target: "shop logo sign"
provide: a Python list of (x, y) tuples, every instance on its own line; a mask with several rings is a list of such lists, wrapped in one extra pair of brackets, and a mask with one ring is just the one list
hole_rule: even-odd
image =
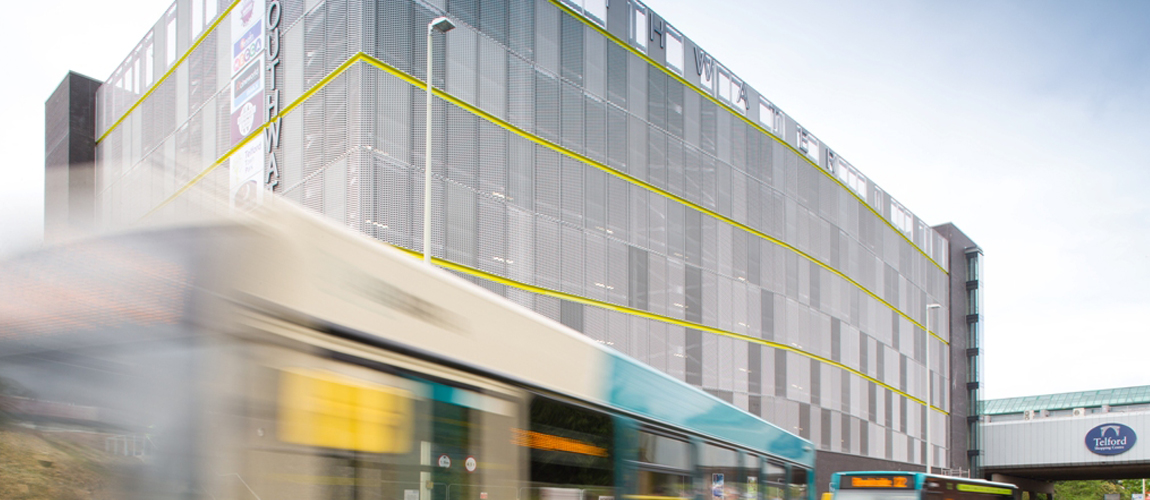
[(1133, 429), (1125, 425), (1117, 423), (1107, 423), (1095, 427), (1086, 434), (1085, 443), (1088, 449), (1095, 454), (1104, 455), (1115, 455), (1123, 453), (1133, 447), (1137, 440), (1137, 436)]

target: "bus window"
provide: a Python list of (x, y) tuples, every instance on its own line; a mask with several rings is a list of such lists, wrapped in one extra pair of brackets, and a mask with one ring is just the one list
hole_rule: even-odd
[(743, 479), (743, 498), (746, 500), (759, 500), (759, 480), (761, 460), (759, 456), (748, 454), (742, 454), (742, 466), (741, 475)]
[(374, 453), (407, 453), (411, 446), (411, 395), (409, 391), (363, 381), (320, 370), (297, 370), (284, 370), (280, 375), (279, 438), (283, 441), (306, 445), (320, 446)]
[(782, 465), (772, 462), (767, 462), (764, 496), (764, 500), (783, 500), (784, 496), (784, 488), (786, 481), (786, 470)]
[(690, 475), (642, 469), (638, 473), (639, 477), (638, 496), (647, 499), (660, 498), (669, 499), (692, 499)]
[(643, 463), (660, 465), (685, 471), (689, 469), (690, 446), (687, 442), (664, 436), (647, 432), (640, 432), (639, 439), (639, 461)]
[[(298, 498), (302, 499), (367, 498), (435, 500), (516, 500), (520, 478), (521, 451), (511, 443), (520, 409), (512, 395), (488, 388), (454, 385), (438, 367), (420, 367), (431, 373), (415, 373), (384, 366), (349, 355), (315, 356), (291, 348), (265, 347), (250, 350), (257, 363), (247, 378), (247, 445), (246, 462), (234, 469), (244, 480), (229, 487), (239, 499), (249, 489), (263, 498)], [(220, 474), (234, 472), (221, 467)]]
[(639, 432), (639, 448), (638, 495), (644, 497), (680, 498), (684, 499), (693, 497), (691, 492), (690, 467), (690, 444), (684, 441), (648, 432)]
[(919, 496), (918, 492), (912, 489), (903, 491), (886, 489), (882, 490), (848, 489), (840, 489), (834, 495), (834, 500), (917, 500)]
[(808, 470), (796, 467), (792, 467), (790, 473), (790, 480), (788, 488), (790, 500), (806, 500), (808, 492)]
[[(517, 436), (516, 415), (518, 408), (509, 401), (464, 388), (435, 384), (432, 412), (430, 460), (423, 459), (432, 468), (431, 479), (433, 486), (429, 500), (516, 500), (519, 484), (519, 459), (522, 455), (513, 443)], [(444, 455), (448, 458), (446, 467), (443, 460)], [(426, 478), (421, 476), (421, 483), (426, 483)]]
[(856, 475), (845, 475), (837, 477), (837, 489), (834, 495), (834, 500), (919, 500), (920, 492), (916, 490), (915, 474), (896, 474), (892, 475), (863, 473)]
[(739, 488), (737, 452), (731, 449), (721, 447), (705, 443), (700, 461), (700, 469), (705, 485), (709, 488), (705, 498), (711, 500), (739, 500), (742, 493)]
[(610, 415), (536, 395), (530, 406), (530, 429), (519, 431), (515, 444), (529, 448), (530, 462), (530, 486), (519, 499), (523, 500), (596, 500), (602, 496), (614, 496), (614, 474), (613, 451), (614, 423)]

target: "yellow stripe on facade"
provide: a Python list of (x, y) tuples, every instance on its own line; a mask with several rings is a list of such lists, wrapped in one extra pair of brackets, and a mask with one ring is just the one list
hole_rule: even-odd
[[(820, 167), (804, 154), (788, 143), (741, 113), (732, 114), (789, 149), (817, 170), (838, 184), (917, 250), (930, 262), (947, 275), (949, 271), (937, 262), (901, 231), (899, 230), (856, 192), (848, 187), (839, 179), (827, 170)], [(558, 0), (548, 0), (559, 8), (612, 41), (638, 56), (688, 88), (695, 90), (697, 93), (723, 108), (731, 108), (729, 106), (708, 93), (704, 92), (678, 74), (669, 70), (664, 66), (637, 49), (629, 43), (618, 38), (597, 24), (591, 21)]]
[[(697, 204), (649, 183), (545, 139), (525, 131), (510, 123), (439, 89), (433, 88), (433, 94), (513, 133), (556, 152), (597, 168), (607, 173), (729, 224), (789, 250), (807, 259), (855, 286), (882, 304), (890, 308), (915, 325), (926, 330), (926, 328), (908, 315), (840, 271), (797, 248), (783, 241), (705, 207)], [(364, 61), (417, 87), (426, 88), (426, 83), (373, 57), (360, 53), (356, 57), (362, 56)], [(932, 332), (931, 335), (949, 346), (948, 342)]]
[[(433, 262), (443, 267), (529, 292), (611, 310), (630, 315), (755, 343), (792, 352), (847, 371), (919, 404), (925, 404), (923, 401), (862, 372), (836, 361), (787, 345), (638, 309), (553, 290), (517, 281), (433, 256)], [(522, 130), (439, 89), (433, 89), (434, 94), (537, 144), (571, 157), (729, 223), (793, 251), (840, 276), (921, 328), (918, 323), (853, 280), (825, 264), (786, 243), (681, 198), (640, 180)], [(285, 107), (270, 122), (285, 116), (358, 62), (364, 62), (417, 87), (426, 88), (426, 83), (361, 51), (350, 58)], [(266, 122), (229, 150), (210, 166), (142, 217), (151, 216), (192, 187), (250, 141), (261, 134), (268, 125)], [(422, 253), (396, 246), (395, 248), (412, 256), (422, 257)], [(932, 332), (931, 335), (946, 343), (946, 341)], [(937, 411), (948, 414), (945, 410), (931, 406)]]
[(239, 4), (241, 0), (234, 0), (216, 19), (175, 63), (174, 62), (167, 72), (160, 78), (133, 104), (124, 112), (122, 116), (113, 123), (104, 134), (95, 141), (97, 145), (101, 142), (109, 135), (145, 100), (170, 76), (174, 73), (177, 69), (186, 59), (200, 44), (204, 40), (210, 35), (235, 6)]
[[(904, 312), (840, 271), (788, 243), (646, 182), (523, 130), (440, 89), (433, 88), (433, 94), (511, 132), (532, 142), (601, 170), (607, 173), (722, 221), (798, 254), (851, 284), (948, 346), (948, 341), (928, 329)], [(411, 75), (365, 53), (361, 52), (351, 57), (323, 79), (287, 106), (269, 122), (284, 116), (357, 62), (365, 62), (416, 87), (426, 88), (426, 83)], [(267, 126), (266, 122), (238, 144), (234, 146), (212, 165), (194, 178), (187, 184), (147, 213), (145, 217), (152, 215), (201, 180), (249, 141), (260, 134)]]
[[(950, 273), (890, 222), (853, 190), (832, 174), (819, 166), (787, 142), (748, 118), (743, 113), (731, 113), (746, 123), (789, 149), (804, 161), (840, 186), (906, 241), (933, 264), (946, 274)], [(557, 0), (549, 0), (552, 4), (609, 39), (647, 62), (682, 84), (721, 107), (730, 108), (726, 104), (709, 94), (702, 91), (679, 75), (671, 71), (636, 49), (629, 43), (625, 42)], [(189, 48), (154, 85), (150, 88), (115, 122), (96, 141), (97, 145), (109, 135), (147, 98), (157, 89), (214, 30), (240, 1), (234, 0)], [(424, 86), (423, 82), (413, 78), (403, 78), (416, 86)], [(348, 61), (353, 61), (363, 55), (370, 60), (374, 59), (360, 51)], [(903, 315), (921, 328), (922, 326), (908, 316)], [(224, 158), (230, 155), (236, 147), (226, 153)], [(448, 94), (436, 92), (446, 99)], [(203, 173), (205, 174), (218, 165), (218, 163)], [(193, 181), (198, 182), (202, 177), (197, 176)], [(830, 268), (813, 259), (811, 259), (826, 268)], [(946, 342), (943, 338), (934, 335), (941, 341)], [(165, 204), (171, 200), (166, 200), (161, 204)], [(342, 72), (338, 68), (335, 73)], [(280, 115), (287, 114), (283, 111)]]
[[(860, 371), (839, 362), (805, 351), (796, 347), (722, 329), (658, 314), (643, 310), (559, 291), (517, 281), (495, 274), (436, 257), (432, 257), (433, 263), (442, 267), (524, 291), (618, 312), (657, 321), (668, 324), (715, 334), (791, 352), (804, 356), (816, 361), (842, 369), (873, 383), (918, 404), (925, 404), (924, 401)], [(423, 259), (423, 254), (414, 250), (392, 245), (381, 241), (381, 243), (401, 251), (412, 257)], [(933, 406), (931, 408), (943, 414), (950, 414), (944, 410)]]

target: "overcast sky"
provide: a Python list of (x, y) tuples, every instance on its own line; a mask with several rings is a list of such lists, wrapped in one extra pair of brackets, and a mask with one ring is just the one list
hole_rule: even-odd
[[(963, 1), (850, 1), (650, 0), (646, 3), (929, 224), (954, 223), (985, 251), (986, 366), (984, 396), (992, 398), (1150, 384), (1150, 369), (1140, 365), (1150, 346), (1150, 230), (1150, 157), (1140, 149), (1150, 135), (1150, 2)], [(43, 203), (43, 103), (69, 69), (103, 81), (168, 7), (168, 0), (42, 1), (21, 3), (1, 21), (0, 45), (6, 49), (0, 146), (10, 159), (0, 164), (0, 255), (37, 246), (41, 235)]]

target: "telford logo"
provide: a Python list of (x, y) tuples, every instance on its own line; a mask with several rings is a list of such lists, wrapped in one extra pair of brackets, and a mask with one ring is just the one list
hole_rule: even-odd
[(1085, 439), (1085, 443), (1088, 449), (1094, 453), (1102, 455), (1114, 455), (1122, 453), (1132, 448), (1138, 439), (1133, 429), (1125, 425), (1117, 423), (1107, 423), (1095, 427), (1088, 432)]

